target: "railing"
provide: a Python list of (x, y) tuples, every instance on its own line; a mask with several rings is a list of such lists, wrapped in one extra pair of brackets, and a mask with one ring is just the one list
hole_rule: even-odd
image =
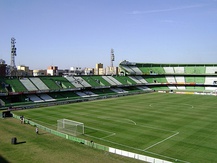
[[(29, 124), (33, 126), (37, 126), (40, 129), (55, 135), (69, 140), (83, 144), (91, 147), (97, 149), (106, 151), (112, 153), (127, 157), (132, 158), (139, 160), (144, 161), (151, 163), (172, 163), (172, 162), (164, 160), (158, 159), (156, 158), (143, 155), (130, 152), (118, 149), (117, 149), (103, 145), (96, 143), (95, 142), (86, 140), (69, 135), (44, 126), (27, 119), (24, 119), (24, 123)], [(20, 119), (20, 116), (13, 114), (13, 117), (17, 119)]]

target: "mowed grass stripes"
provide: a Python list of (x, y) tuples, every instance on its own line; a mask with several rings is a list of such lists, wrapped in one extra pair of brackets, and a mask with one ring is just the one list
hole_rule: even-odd
[(151, 93), (147, 94), (144, 94), (94, 101), (55, 106), (36, 109), (26, 110), (16, 112), (16, 113), (48, 127), (56, 129), (57, 120), (64, 118), (85, 123), (85, 135), (81, 135), (82, 138), (113, 147), (146, 155), (150, 155), (156, 157), (172, 161), (183, 162), (216, 162), (217, 146), (216, 147), (217, 139), (217, 102), (216, 97), (212, 96), (190, 95), (168, 94)]

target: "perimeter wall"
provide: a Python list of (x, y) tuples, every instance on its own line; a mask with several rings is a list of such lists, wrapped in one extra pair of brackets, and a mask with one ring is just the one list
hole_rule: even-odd
[[(143, 161), (150, 163), (172, 163), (172, 162), (164, 160), (158, 159), (156, 158), (143, 155), (130, 152), (114, 148), (98, 144), (98, 143), (93, 142), (79, 138), (63, 133), (57, 131), (44, 126), (27, 119), (25, 119), (25, 124), (29, 124), (33, 126), (36, 126), (42, 130), (43, 130), (52, 134), (69, 140), (83, 144), (88, 146), (94, 148), (116, 154), (127, 157), (132, 158)], [(20, 116), (13, 114), (13, 117), (20, 120)]]

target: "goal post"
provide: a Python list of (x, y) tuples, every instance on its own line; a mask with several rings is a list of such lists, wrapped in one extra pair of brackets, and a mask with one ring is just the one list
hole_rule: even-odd
[(84, 134), (84, 124), (81, 122), (79, 122), (67, 119), (60, 119), (58, 120), (57, 121), (57, 131), (63, 132), (74, 136), (78, 136)]

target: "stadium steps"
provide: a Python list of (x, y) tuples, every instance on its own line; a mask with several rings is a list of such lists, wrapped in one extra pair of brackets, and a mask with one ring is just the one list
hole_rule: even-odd
[(76, 92), (77, 96), (78, 94), (79, 96), (85, 98), (90, 97), (92, 96), (85, 94), (87, 93), (81, 92)]
[(33, 78), (29, 78), (36, 87), (40, 90), (49, 90), (49, 88), (42, 82), (40, 78), (35, 77)]
[(132, 74), (135, 75), (135, 71), (129, 67), (132, 67), (130, 66), (123, 65), (121, 66), (123, 70), (124, 69), (127, 73), (128, 71), (128, 74)]
[(47, 101), (54, 101), (57, 100), (53, 98), (47, 94), (40, 94), (38, 95), (42, 100)]
[[(205, 84), (208, 85), (217, 85), (217, 77), (211, 77), (207, 76), (206, 78), (205, 76)], [(204, 90), (215, 91), (217, 90), (217, 87), (211, 87), (208, 86), (204, 88), (206, 89)]]
[(168, 74), (174, 74), (175, 72), (174, 73), (174, 68), (172, 67), (164, 67), (165, 73)]
[(73, 77), (69, 76), (66, 76), (68, 77), (64, 77), (70, 82), (71, 82), (72, 86), (73, 85), (77, 88), (82, 88), (83, 86), (82, 84), (81, 86), (81, 81), (77, 80)]
[(130, 78), (131, 79), (137, 83), (137, 84), (141, 84), (148, 83), (145, 79), (140, 76), (129, 76)]
[(124, 85), (122, 83), (112, 76), (105, 76), (108, 78), (112, 81), (117, 85)]
[(134, 71), (136, 75), (142, 75), (143, 74), (141, 70), (136, 66), (132, 66), (130, 67), (133, 71), (133, 73)]
[(184, 74), (184, 70), (185, 72), (184, 67), (174, 67), (174, 70), (176, 74)]
[(91, 97), (96, 97), (100, 95), (94, 93), (90, 91), (84, 91), (85, 94), (90, 96)]
[(206, 67), (206, 71), (205, 69), (206, 74), (216, 74), (217, 72), (217, 67)]
[(138, 86), (137, 88), (143, 91), (151, 91), (153, 89), (148, 88), (150, 87), (144, 86)]
[(102, 76), (103, 79), (107, 81), (110, 85), (114, 86), (119, 85), (112, 80), (112, 79), (107, 76)]
[(21, 83), (25, 86), (28, 91), (37, 91), (38, 90), (36, 86), (27, 78), (22, 78), (20, 79), (19, 79)]
[(137, 79), (142, 83), (149, 83), (141, 76), (136, 76)]
[(84, 87), (90, 87), (92, 86), (81, 77), (75, 77), (74, 76), (75, 80), (80, 81), (80, 84)]
[(213, 85), (217, 84), (217, 77), (214, 77), (208, 76), (206, 77), (205, 78), (205, 83), (203, 84), (209, 85)]
[[(175, 81), (176, 79), (177, 84), (185, 84), (185, 80), (184, 76), (175, 76)], [(181, 90), (185, 90), (185, 86), (177, 86), (177, 89)]]
[[(176, 81), (174, 76), (166, 76), (166, 78), (168, 82), (168, 83), (172, 84), (176, 84)], [(175, 86), (169, 85), (168, 88), (172, 90), (176, 90), (178, 88)]]
[(128, 91), (123, 90), (125, 89), (117, 88), (110, 88), (111, 91), (112, 89), (112, 91), (120, 94), (124, 93), (128, 93)]
[(26, 95), (29, 99), (30, 100), (34, 102), (44, 102), (44, 100), (43, 100), (39, 97), (36, 95)]

